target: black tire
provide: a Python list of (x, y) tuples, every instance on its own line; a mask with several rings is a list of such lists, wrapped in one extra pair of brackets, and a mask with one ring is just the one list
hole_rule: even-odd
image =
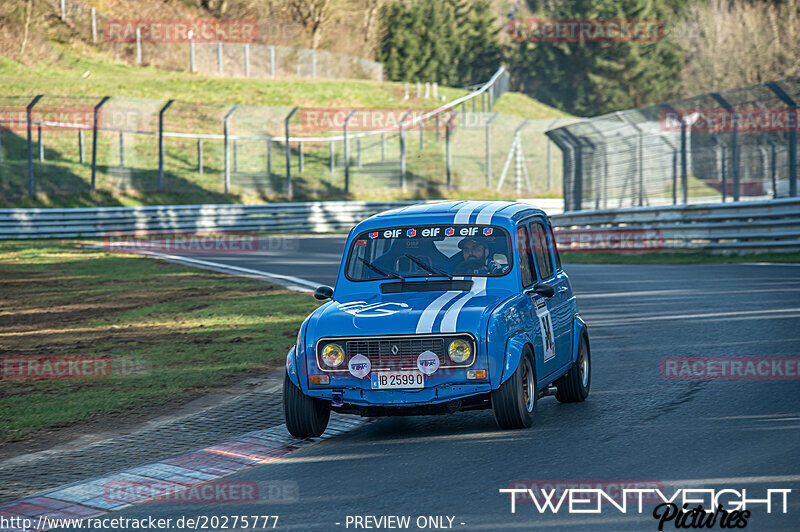
[(557, 388), (556, 399), (562, 403), (568, 403), (581, 402), (585, 400), (589, 394), (591, 382), (591, 374), (590, 351), (588, 338), (585, 334), (581, 334), (580, 339), (578, 357), (576, 362), (569, 371), (555, 382)]
[(303, 394), (301, 389), (294, 385), (287, 374), (284, 379), (283, 394), (283, 407), (285, 420), (288, 431), (294, 436), (300, 438), (318, 437), (325, 431), (330, 417), (330, 403), (326, 401), (309, 397)]
[(497, 389), (491, 393), (491, 403), (495, 420), (501, 429), (515, 429), (526, 428), (532, 426), (537, 400), (536, 374), (532, 354), (529, 348), (525, 348), (518, 367), (514, 374)]

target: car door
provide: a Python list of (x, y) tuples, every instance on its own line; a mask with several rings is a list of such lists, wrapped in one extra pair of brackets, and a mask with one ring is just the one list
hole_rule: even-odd
[(537, 277), (529, 232), (526, 224), (520, 224), (517, 230), (518, 252), (522, 288), (525, 293), (527, 313), (524, 327), (529, 337), (534, 343), (535, 354), (535, 368), (538, 380), (541, 380), (558, 369), (560, 365), (557, 360), (552, 322), (548, 308), (546, 298), (532, 292)]
[(555, 357), (555, 364), (553, 369), (558, 369), (569, 362), (571, 350), (571, 322), (572, 314), (569, 299), (570, 293), (568, 280), (565, 274), (557, 271), (554, 255), (554, 249), (549, 237), (549, 226), (545, 220), (538, 217), (529, 222), (530, 235), (534, 261), (536, 268), (538, 282), (545, 283), (553, 287), (556, 294), (551, 298), (546, 300), (546, 317), (544, 309), (539, 310), (540, 321), (549, 320), (553, 337)]

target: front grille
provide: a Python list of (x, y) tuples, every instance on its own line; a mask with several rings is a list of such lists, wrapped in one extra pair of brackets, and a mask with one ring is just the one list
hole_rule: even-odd
[[(347, 371), (346, 362), (356, 355), (360, 354), (370, 359), (372, 371), (399, 370), (410, 370), (417, 369), (417, 357), (424, 351), (431, 351), (439, 357), (440, 363), (440, 368), (453, 367), (467, 367), (472, 365), (475, 357), (475, 343), (469, 335), (454, 335), (445, 337), (439, 336), (384, 337), (376, 338), (363, 337), (357, 338), (333, 338), (321, 340), (318, 345), (318, 355), (327, 343), (337, 343), (344, 348), (346, 357), (342, 369), (333, 370), (327, 369), (325, 371)], [(447, 356), (446, 349), (454, 338), (460, 338), (467, 341), (473, 346), (473, 356), (462, 364), (456, 365)], [(320, 368), (325, 368), (324, 364), (318, 357), (318, 364)]]

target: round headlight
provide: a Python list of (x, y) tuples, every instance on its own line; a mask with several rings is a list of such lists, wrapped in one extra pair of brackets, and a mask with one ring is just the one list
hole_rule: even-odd
[(460, 339), (456, 339), (450, 343), (448, 350), (449, 357), (455, 364), (461, 364), (470, 358), (471, 354), (471, 347), (469, 343)]
[(322, 358), (326, 365), (330, 367), (337, 367), (341, 365), (344, 360), (344, 353), (342, 349), (339, 345), (335, 344), (328, 344), (323, 348)]

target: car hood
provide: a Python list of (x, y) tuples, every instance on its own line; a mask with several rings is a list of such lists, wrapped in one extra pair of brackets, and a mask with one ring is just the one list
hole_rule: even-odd
[(472, 291), (426, 292), (410, 292), (395, 294), (366, 293), (349, 295), (346, 299), (337, 298), (316, 310), (309, 322), (309, 331), (315, 339), (325, 337), (375, 335), (396, 335), (456, 332), (469, 332), (478, 338), (482, 337), (481, 331), (485, 331), (484, 315), (502, 301), (512, 295), (509, 291), (474, 288)]

